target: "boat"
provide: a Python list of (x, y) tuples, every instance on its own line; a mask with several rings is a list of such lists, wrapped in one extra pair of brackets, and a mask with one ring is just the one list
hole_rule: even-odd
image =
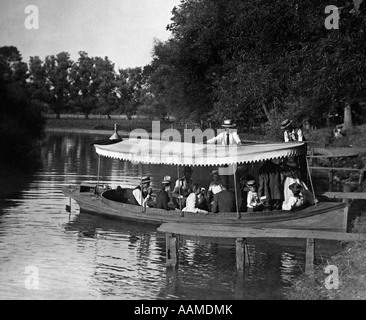
[[(127, 198), (122, 201), (115, 201), (115, 189), (105, 190), (99, 183), (99, 173), (98, 182), (64, 186), (62, 190), (64, 194), (77, 202), (81, 211), (126, 220), (160, 225), (167, 222), (202, 223), (206, 224), (229, 225), (248, 227), (308, 229), (345, 232), (347, 228), (347, 208), (345, 203), (339, 202), (332, 202), (328, 199), (295, 211), (277, 210), (279, 211), (243, 212), (195, 213), (178, 210), (168, 210), (146, 207), (130, 204)], [(269, 143), (232, 146), (210, 145), (202, 143), (194, 143), (174, 141), (164, 141), (156, 139), (139, 139), (135, 138), (125, 139), (114, 138), (106, 143), (101, 142), (94, 144), (95, 150), (99, 157), (107, 157), (124, 161), (132, 161), (133, 163), (160, 164), (179, 166), (221, 166), (230, 165), (234, 167), (243, 164), (248, 164), (278, 158), (292, 157), (306, 154), (306, 146), (303, 142)]]

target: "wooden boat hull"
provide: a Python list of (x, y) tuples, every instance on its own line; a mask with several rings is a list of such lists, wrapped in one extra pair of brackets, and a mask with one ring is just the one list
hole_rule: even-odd
[(331, 231), (345, 232), (347, 228), (347, 208), (345, 204), (340, 202), (321, 202), (314, 206), (310, 206), (304, 209), (295, 212), (289, 211), (280, 211), (245, 213), (241, 213), (241, 218), (237, 219), (237, 213), (233, 212), (210, 214), (183, 212), (173, 210), (167, 211), (162, 209), (146, 208), (144, 213), (142, 207), (110, 200), (100, 195), (96, 195), (93, 193), (79, 191), (79, 186), (65, 186), (62, 191), (65, 195), (74, 199), (79, 205), (81, 211), (137, 222), (150, 223), (159, 225), (168, 222), (172, 222), (197, 223), (231, 225), (247, 227), (280, 228), (324, 230)]

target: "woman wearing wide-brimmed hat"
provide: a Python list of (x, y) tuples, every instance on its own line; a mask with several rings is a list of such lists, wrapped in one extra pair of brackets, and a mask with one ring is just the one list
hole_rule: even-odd
[(292, 120), (288, 119), (285, 119), (281, 124), (280, 128), (284, 131), (284, 140), (285, 142), (300, 141), (300, 142), (305, 141), (305, 140), (302, 129), (300, 128), (294, 128)]
[(283, 203), (282, 208), (284, 210), (292, 210), (294, 209), (303, 207), (306, 203), (306, 201), (302, 193), (303, 187), (302, 185), (296, 182), (289, 186), (289, 188), (292, 192), (292, 196), (289, 199), (287, 203)]

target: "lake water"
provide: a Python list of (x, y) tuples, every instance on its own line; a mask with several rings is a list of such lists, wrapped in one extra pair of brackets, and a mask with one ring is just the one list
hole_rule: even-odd
[[(0, 203), (0, 299), (145, 299), (149, 300), (166, 299), (207, 299), (211, 300), (238, 299), (284, 299), (283, 293), (305, 269), (305, 241), (252, 239), (248, 241), (251, 264), (244, 274), (236, 272), (235, 242), (230, 240), (198, 239), (181, 238), (179, 242), (179, 267), (175, 270), (165, 268), (165, 235), (158, 232), (156, 226), (128, 222), (81, 213), (75, 201), (71, 202), (71, 214), (64, 209), (70, 200), (61, 193), (62, 186), (87, 181), (96, 181), (98, 158), (90, 144), (93, 140), (104, 138), (89, 135), (48, 133), (42, 146), (39, 162), (35, 169), (27, 174), (6, 172), (1, 174), (7, 181), (17, 185), (16, 190)], [(178, 170), (174, 167), (153, 165), (139, 165), (102, 158), (101, 165), (100, 182), (114, 187), (118, 185), (131, 186), (138, 184), (141, 174), (151, 176), (153, 188), (158, 189), (162, 178), (166, 173), (176, 178)], [(339, 244), (334, 242), (318, 242), (316, 248), (318, 262), (329, 257), (339, 249)], [(209, 172), (214, 168), (204, 168), (193, 172), (194, 179), (205, 186), (209, 183)]]

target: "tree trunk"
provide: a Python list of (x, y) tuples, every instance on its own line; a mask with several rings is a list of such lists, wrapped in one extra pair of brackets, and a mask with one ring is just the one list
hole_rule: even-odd
[(87, 120), (89, 119), (89, 114), (88, 113), (84, 113), (86, 121)]
[(345, 131), (349, 131), (353, 129), (352, 115), (351, 108), (350, 104), (347, 102), (345, 107), (344, 110), (344, 122), (342, 130)]
[(266, 116), (267, 116), (267, 118), (270, 124), (274, 122), (272, 120), (270, 114), (267, 107), (263, 101), (262, 103), (262, 107)]

